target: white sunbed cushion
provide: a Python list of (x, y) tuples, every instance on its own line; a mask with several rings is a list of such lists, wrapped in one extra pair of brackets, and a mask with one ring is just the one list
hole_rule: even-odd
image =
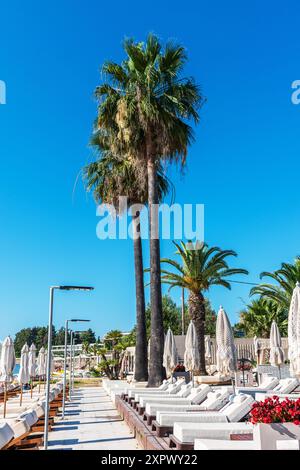
[(288, 394), (292, 392), (299, 384), (297, 378), (285, 378), (287, 379), (282, 379), (280, 380), (278, 385), (272, 390), (277, 393), (284, 393)]
[(18, 438), (22, 436), (30, 431), (30, 427), (26, 420), (22, 419), (14, 419), (9, 421), (9, 425), (10, 425), (12, 429), (14, 434), (14, 438)]
[(227, 389), (223, 389), (225, 390), (213, 392), (209, 392), (205, 401), (199, 405), (201, 410), (211, 411), (217, 411), (221, 409), (228, 401), (230, 395)]
[(151, 403), (146, 403), (146, 405), (145, 409), (146, 413), (152, 416), (156, 416), (157, 411), (164, 411), (168, 412), (179, 411), (185, 412), (186, 411), (201, 411), (200, 405), (180, 404), (176, 403), (172, 401), (169, 401), (171, 402), (167, 404)]
[(201, 384), (194, 392), (194, 389), (191, 393), (189, 397), (191, 399), (191, 403), (193, 404), (197, 404), (197, 405), (203, 402), (207, 397), (210, 392), (211, 389), (209, 385), (205, 384)]
[(279, 381), (277, 377), (271, 376), (269, 376), (264, 378), (259, 386), (260, 389), (264, 390), (272, 389), (279, 384)]
[(142, 407), (145, 407), (147, 403), (158, 404), (164, 404), (169, 405), (167, 404), (182, 405), (190, 405), (192, 404), (190, 398), (190, 397), (185, 398), (179, 397), (173, 395), (169, 396), (156, 396), (158, 397), (150, 396), (144, 396), (140, 398), (140, 403)]
[(5, 422), (0, 424), (0, 450), (14, 438), (14, 434), (12, 429), (7, 422)]
[(31, 409), (32, 410), (28, 410), (21, 414), (20, 414), (18, 418), (20, 419), (24, 419), (31, 428), (38, 420), (38, 417), (36, 411)]
[(33, 408), (36, 413), (39, 419), (41, 417), (45, 414), (45, 405), (41, 403), (37, 403)]
[(201, 423), (197, 422), (179, 421), (183, 418), (180, 416), (174, 424), (174, 436), (181, 442), (194, 442), (195, 438), (214, 439), (223, 439), (230, 440), (231, 434), (251, 434), (253, 431), (253, 425), (250, 423), (219, 423), (213, 422)]
[(241, 420), (245, 416), (249, 413), (255, 400), (249, 395), (244, 394), (240, 394), (235, 396), (231, 402), (222, 409), (221, 413), (225, 415), (230, 422), (236, 422)]
[(177, 394), (177, 396), (181, 398), (185, 398), (189, 396), (193, 390), (192, 385), (191, 383), (183, 385), (182, 386), (180, 390)]
[(235, 441), (215, 439), (196, 439), (194, 445), (194, 450), (257, 450), (256, 444), (254, 441), (250, 440)]
[(270, 391), (272, 391), (279, 384), (279, 380), (275, 377), (266, 377), (261, 383), (258, 387), (238, 387), (235, 389), (239, 392), (245, 393), (250, 392)]
[(125, 390), (124, 389), (124, 393), (127, 393), (130, 398), (135, 398), (135, 395), (138, 394), (149, 393), (149, 394), (153, 392), (156, 393), (161, 393), (164, 392), (165, 394), (168, 387), (168, 384), (165, 384), (163, 389), (159, 388), (155, 387), (157, 388), (148, 387), (150, 388), (144, 387), (146, 388), (133, 388)]
[(169, 385), (167, 391), (168, 392), (171, 394), (176, 394), (181, 388), (185, 383), (185, 381), (183, 380), (179, 380)]
[(144, 396), (150, 397), (152, 395), (153, 397), (158, 396), (177, 396), (177, 394), (180, 390), (184, 382), (182, 381), (178, 381), (174, 384), (170, 384), (167, 389), (166, 391), (157, 390), (151, 390), (151, 388), (148, 392), (147, 389), (140, 392), (139, 391), (135, 391), (133, 395), (135, 400), (141, 402), (141, 398)]

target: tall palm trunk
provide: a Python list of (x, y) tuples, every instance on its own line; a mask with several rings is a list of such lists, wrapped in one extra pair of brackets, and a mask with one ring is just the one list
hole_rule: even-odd
[(136, 339), (135, 362), (135, 370), (134, 379), (137, 381), (148, 381), (148, 359), (147, 342), (146, 325), (145, 306), (144, 283), (143, 258), (142, 253), (142, 242), (140, 234), (140, 214), (138, 211), (133, 217), (133, 227), (134, 249), (135, 282), (136, 294)]
[(148, 194), (149, 216), (150, 238), (150, 290), (151, 312), (151, 329), (150, 350), (149, 373), (148, 386), (151, 387), (160, 385), (164, 377), (163, 360), (164, 334), (163, 327), (162, 302), (161, 283), (160, 254), (160, 249), (158, 223), (158, 206), (157, 177), (155, 163), (151, 155), (148, 151), (147, 169), (148, 177)]
[(207, 375), (205, 364), (205, 301), (204, 296), (200, 293), (195, 293), (190, 291), (189, 296), (189, 310), (190, 316), (195, 326), (198, 342), (199, 348), (200, 362), (200, 366), (199, 371), (200, 375)]

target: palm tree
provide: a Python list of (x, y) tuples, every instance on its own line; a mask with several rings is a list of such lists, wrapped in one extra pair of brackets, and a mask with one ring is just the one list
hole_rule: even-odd
[(287, 332), (288, 318), (288, 311), (280, 306), (272, 300), (262, 297), (252, 301), (245, 309), (240, 312), (240, 318), (239, 323), (235, 325), (235, 329), (244, 332), (249, 337), (253, 337), (255, 336), (269, 339), (272, 322), (276, 321), (282, 336), (286, 336)]
[(297, 282), (300, 282), (300, 256), (295, 258), (294, 264), (286, 263), (282, 263), (280, 268), (273, 273), (269, 272), (262, 272), (260, 276), (261, 279), (267, 277), (275, 281), (277, 285), (268, 283), (264, 283), (256, 287), (252, 288), (250, 294), (253, 295), (258, 294), (265, 298), (272, 300), (280, 307), (289, 308), (293, 291)]
[(150, 294), (152, 314), (151, 329), (151, 345), (148, 386), (158, 385), (163, 380), (163, 369), (162, 365), (164, 336), (163, 331), (160, 261), (160, 246), (158, 234), (158, 205), (159, 201), (157, 172), (161, 160), (185, 162), (188, 147), (192, 139), (192, 131), (186, 120), (192, 119), (197, 123), (199, 119), (197, 109), (203, 100), (198, 88), (193, 81), (182, 77), (181, 72), (186, 60), (186, 54), (183, 47), (170, 43), (163, 49), (157, 37), (150, 34), (145, 43), (136, 43), (132, 40), (126, 40), (124, 46), (127, 57), (121, 65), (109, 62), (104, 65), (103, 69), (108, 81), (97, 88), (95, 94), (99, 101), (98, 114), (98, 128), (114, 129), (125, 144), (130, 142), (134, 159), (138, 162), (145, 161), (147, 170), (150, 241), (151, 290)]
[(180, 256), (181, 260), (181, 264), (171, 259), (162, 259), (161, 262), (169, 265), (174, 268), (176, 272), (171, 272), (166, 270), (162, 270), (162, 282), (170, 285), (170, 289), (174, 287), (186, 288), (189, 292), (189, 297), (188, 301), (190, 317), (195, 325), (199, 344), (200, 362), (200, 375), (206, 375), (205, 362), (205, 347), (204, 343), (205, 327), (205, 316), (206, 316), (204, 292), (208, 291), (212, 285), (220, 285), (228, 289), (232, 288), (228, 277), (238, 274), (249, 274), (245, 269), (229, 268), (226, 258), (230, 256), (237, 256), (235, 252), (231, 250), (222, 250), (217, 247), (210, 247), (206, 244), (197, 242), (193, 245), (190, 241), (187, 245), (182, 241), (180, 244), (173, 242), (177, 249), (176, 254)]
[[(116, 138), (113, 145), (111, 145), (112, 138), (96, 133), (92, 139), (92, 144), (100, 158), (96, 161), (87, 165), (84, 169), (84, 174), (87, 190), (93, 190), (95, 201), (113, 204), (117, 209), (118, 205), (118, 198), (121, 196), (127, 196), (127, 204), (130, 209), (137, 204), (143, 204), (147, 202), (147, 185), (142, 185), (136, 174), (136, 167), (128, 155), (116, 155), (111, 149), (116, 147)], [(137, 331), (136, 340), (135, 369), (135, 380), (140, 381), (147, 381), (148, 377), (148, 355), (145, 310), (144, 279), (143, 263), (142, 242), (140, 234), (140, 211), (138, 210), (132, 214), (133, 224), (134, 261), (135, 275), (136, 301), (136, 327)], [(163, 173), (161, 167), (158, 174), (159, 194), (160, 201), (169, 190), (171, 186), (169, 181)]]

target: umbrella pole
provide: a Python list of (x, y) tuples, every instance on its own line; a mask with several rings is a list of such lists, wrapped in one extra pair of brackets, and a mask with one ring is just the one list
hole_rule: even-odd
[(33, 392), (33, 377), (31, 377), (31, 398), (32, 400)]
[(40, 377), (39, 375), (38, 385), (39, 383), (38, 387), (38, 391), (40, 394)]
[(22, 383), (20, 384), (21, 386), (20, 401), (20, 407), (22, 405), (23, 391), (23, 384)]
[(6, 415), (6, 408), (7, 394), (7, 390), (6, 381), (4, 384), (4, 414), (3, 416), (5, 419)]
[(278, 365), (279, 379), (280, 381), (281, 379), (281, 372), (280, 365)]

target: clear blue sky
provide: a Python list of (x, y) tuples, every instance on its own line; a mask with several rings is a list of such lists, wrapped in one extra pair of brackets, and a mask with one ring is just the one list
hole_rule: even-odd
[[(48, 312), (48, 288), (50, 284), (79, 283), (95, 285), (95, 293), (58, 293), (55, 304), (55, 323), (59, 328), (67, 317), (79, 315), (92, 318), (91, 326), (99, 336), (112, 327), (127, 330), (133, 326), (135, 313), (132, 241), (99, 241), (95, 234), (97, 219), (92, 198), (86, 197), (82, 184), (78, 184), (73, 196), (74, 183), (80, 169), (91, 158), (87, 144), (96, 110), (92, 92), (100, 80), (99, 67), (107, 59), (122, 60), (122, 41), (127, 35), (142, 41), (150, 30), (164, 39), (173, 38), (187, 47), (189, 58), (186, 74), (195, 76), (208, 100), (202, 111), (202, 121), (196, 132), (196, 142), (188, 154), (188, 167), (184, 179), (172, 170), (172, 177), (177, 189), (177, 203), (205, 203), (205, 238), (208, 243), (236, 250), (239, 256), (234, 265), (250, 269), (248, 280), (256, 282), (261, 271), (276, 269), (282, 261), (291, 261), (300, 251), (299, 152), (300, 106), (291, 105), (291, 82), (300, 78), (299, 61), (299, 2), (223, 1), (161, 2), (119, 1), (111, 2), (63, 0), (49, 2), (13, 0), (1, 4), (0, 51), (0, 78), (7, 84), (7, 104), (0, 107), (1, 196), (0, 265), (0, 292), (1, 338), (24, 327), (46, 324)], [(209, 297), (216, 310), (222, 303), (234, 323), (244, 302), (248, 301), (249, 287), (235, 285), (230, 293), (218, 287), (210, 292)], [(162, 256), (171, 256), (173, 251), (172, 243), (164, 241), (162, 245)], [(179, 303), (180, 292), (173, 292), (174, 298)], [(149, 255), (145, 250), (145, 265)]]

